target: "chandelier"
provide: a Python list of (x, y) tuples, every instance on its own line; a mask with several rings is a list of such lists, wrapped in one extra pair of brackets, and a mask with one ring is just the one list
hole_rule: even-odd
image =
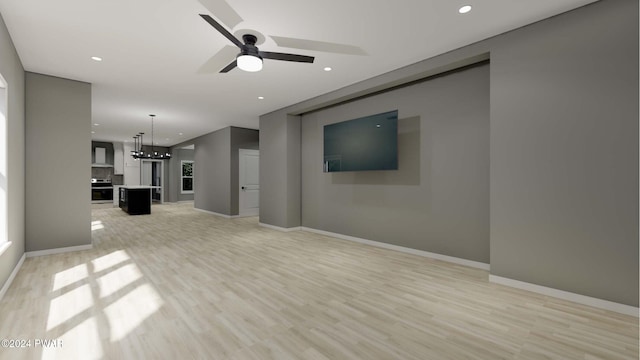
[(131, 151), (131, 154), (134, 159), (148, 159), (161, 160), (170, 159), (171, 155), (169, 152), (161, 153), (155, 150), (154, 143), (154, 124), (153, 124), (155, 116), (154, 114), (150, 114), (151, 120), (151, 152), (145, 152), (143, 149), (143, 132), (138, 133), (134, 138), (134, 150)]

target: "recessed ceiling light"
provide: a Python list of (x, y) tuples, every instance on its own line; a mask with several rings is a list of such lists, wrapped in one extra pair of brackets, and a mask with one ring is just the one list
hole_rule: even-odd
[(95, 134), (95, 131), (91, 131), (92, 134)]
[(259, 101), (260, 100), (263, 100), (265, 98), (262, 96), (258, 96)]
[(179, 133), (179, 135), (183, 135), (183, 133)]
[(98, 126), (101, 124), (98, 123), (94, 123), (94, 126)]
[(458, 11), (462, 14), (468, 13), (473, 8), (469, 5), (465, 5), (465, 6), (460, 7)]
[(97, 61), (99, 62), (103, 60), (101, 57), (94, 56), (90, 58), (93, 59), (91, 60)]
[(333, 69), (330, 67), (325, 67), (323, 70), (327, 72), (331, 71)]

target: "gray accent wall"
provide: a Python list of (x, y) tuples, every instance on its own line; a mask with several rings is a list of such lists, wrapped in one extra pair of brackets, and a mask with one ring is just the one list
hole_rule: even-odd
[(26, 251), (35, 251), (91, 244), (91, 198), (90, 188), (91, 166), (91, 84), (28, 72), (26, 79)]
[[(234, 127), (228, 127), (176, 145), (171, 149), (175, 150), (187, 145), (194, 145), (194, 195), (194, 208), (229, 216), (238, 215), (239, 183), (239, 162), (238, 149), (259, 149), (259, 130)], [(179, 168), (179, 161), (173, 165)]]
[(197, 138), (191, 142), (195, 144), (194, 155), (194, 208), (226, 215), (231, 215), (230, 173), (231, 129), (228, 127), (223, 129), (213, 132)]
[[(489, 264), (489, 64), (484, 64), (413, 85), (302, 116), (302, 226), (481, 262)], [(323, 173), (323, 127), (329, 124), (398, 109), (399, 113), (398, 128), (398, 170), (333, 173)]]
[(597, 3), (501, 36), (492, 51), (491, 104), (491, 273), (496, 275), (630, 305), (638, 306), (638, 16), (638, 1), (613, 1)]
[[(490, 199), (488, 207), (490, 226), (489, 247), (477, 253), (490, 254), (491, 274), (632, 306), (638, 306), (638, 56), (638, 2), (627, 0), (602, 0), (577, 9), (364, 81), (260, 117), (261, 141), (261, 223), (291, 228), (304, 224), (409, 247), (419, 247), (418, 243), (407, 238), (406, 233), (423, 229), (409, 223), (406, 230), (379, 235), (365, 228), (383, 212), (400, 222), (406, 221), (407, 205), (399, 204), (400, 185), (413, 186), (416, 174), (396, 177), (390, 185), (383, 176), (352, 174), (350, 178), (310, 177), (306, 158), (320, 162), (322, 152), (316, 124), (352, 118), (363, 109), (348, 103), (314, 113), (309, 112), (356, 99), (355, 105), (369, 102), (372, 112), (379, 105), (366, 98), (399, 85), (486, 57), (490, 58), (489, 85), (490, 124), (489, 167)], [(426, 186), (439, 160), (453, 156), (457, 162), (466, 160), (459, 154), (438, 154), (434, 149), (448, 149), (444, 142), (460, 129), (431, 138), (427, 136), (433, 124), (420, 117), (419, 186)], [(426, 206), (418, 207), (440, 232), (441, 243), (430, 243), (430, 250), (470, 259), (483, 259), (477, 255), (452, 252), (458, 230), (447, 219), (430, 217)], [(302, 123), (303, 179), (297, 181), (295, 172), (301, 163), (293, 152), (301, 136), (287, 127), (292, 115), (301, 115), (313, 124)], [(296, 223), (294, 214), (289, 213), (297, 204), (302, 204), (302, 219)], [(339, 224), (333, 214), (322, 213), (326, 208), (340, 211), (344, 221)], [(439, 212), (448, 213), (449, 202), (437, 202)], [(301, 186), (303, 197), (301, 203), (295, 196), (296, 186)], [(383, 202), (380, 210), (370, 199), (371, 195)], [(412, 115), (401, 110), (401, 119), (411, 119)], [(397, 106), (406, 106), (404, 98), (397, 98)], [(350, 210), (326, 202), (327, 197)], [(482, 197), (481, 193), (468, 193), (469, 198)], [(446, 162), (438, 166), (455, 167), (455, 163)], [(333, 117), (318, 117), (324, 113)]]
[(3, 20), (0, 15), (0, 73), (8, 84), (7, 129), (7, 172), (6, 176), (8, 215), (7, 224), (8, 240), (13, 244), (0, 255), (0, 288), (2, 288), (25, 252), (25, 81), (24, 70)]
[(260, 172), (259, 176), (260, 182), (260, 207), (259, 214), (261, 223), (284, 228), (299, 227), (301, 218), (300, 208), (301, 190), (301, 159), (300, 142), (301, 128), (299, 116), (290, 115), (284, 110), (260, 116)]

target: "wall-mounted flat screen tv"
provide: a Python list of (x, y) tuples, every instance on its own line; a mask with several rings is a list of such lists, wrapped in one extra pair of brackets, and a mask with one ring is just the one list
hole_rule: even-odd
[(324, 126), (324, 172), (368, 171), (373, 170), (398, 170), (398, 137), (397, 132), (398, 110), (386, 112)]

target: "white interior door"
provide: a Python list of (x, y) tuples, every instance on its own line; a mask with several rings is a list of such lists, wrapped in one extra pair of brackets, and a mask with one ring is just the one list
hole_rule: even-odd
[(259, 151), (255, 150), (239, 149), (239, 216), (253, 216), (259, 214)]

